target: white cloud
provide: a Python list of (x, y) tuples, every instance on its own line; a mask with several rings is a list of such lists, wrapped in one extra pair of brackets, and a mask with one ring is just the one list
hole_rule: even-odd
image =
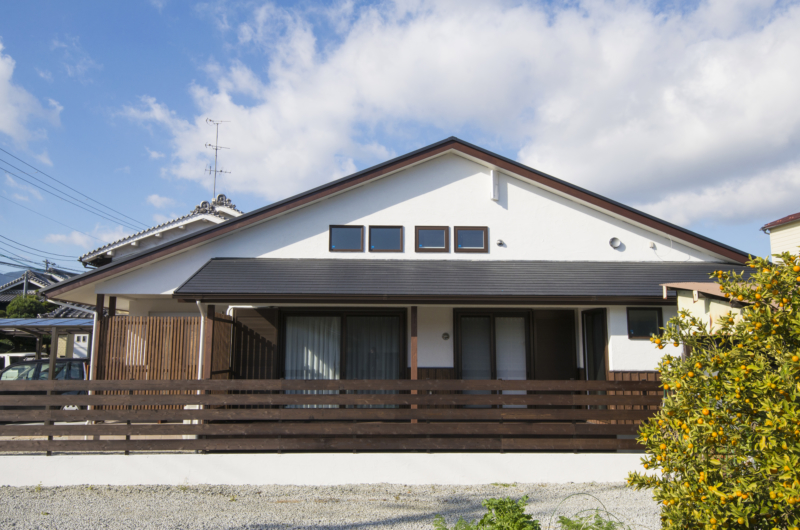
[(128, 174), (130, 174), (131, 170), (130, 166), (125, 166), (114, 169), (114, 172)]
[(157, 151), (150, 150), (149, 148), (145, 147), (145, 148), (148, 153), (150, 158), (153, 159), (158, 159), (162, 158), (166, 155), (165, 154)]
[(162, 224), (173, 220), (181, 216), (177, 213), (173, 213), (166, 215), (157, 213), (152, 215), (155, 225)]
[(25, 195), (19, 194), (14, 194), (14, 197), (27, 201), (32, 196), (39, 200), (43, 199), (41, 193), (35, 188), (24, 183), (18, 181), (8, 174), (5, 174), (5, 184), (9, 187), (24, 192)]
[(43, 106), (38, 99), (23, 88), (13, 83), (12, 78), (15, 67), (15, 62), (9, 55), (3, 54), (4, 45), (0, 41), (0, 133), (7, 135), (19, 146), (24, 147), (31, 141), (46, 138), (46, 130), (36, 126), (31, 122), (38, 122), (52, 126), (59, 126), (59, 118), (62, 107), (55, 101), (49, 100), (50, 108)]
[[(468, 139), (487, 147), (517, 145), (517, 159), (558, 177), (675, 220), (723, 219), (731, 210), (752, 218), (765, 212), (751, 206), (747, 192), (776, 177), (788, 191), (800, 188), (800, 68), (800, 4), (763, 0), (706, 0), (696, 7), (653, 12), (651, 2), (590, 0), (549, 5), (475, 2), (466, 10), (461, 2), (420, 0), (354, 8), (348, 1), (321, 13), (286, 9), (269, 4), (252, 10), (242, 21), (240, 12), (207, 7), (221, 31), (235, 39), (235, 45), (265, 54), (267, 68), (255, 70), (236, 60), (225, 67), (211, 61), (205, 68), (214, 85), (189, 87), (198, 114), (185, 120), (151, 96), (123, 110), (123, 114), (142, 123), (159, 123), (171, 132), (174, 163), (167, 170), (173, 175), (211, 185), (200, 170), (212, 157), (201, 147), (213, 138), (213, 129), (204, 122), (207, 117), (231, 122), (220, 127), (220, 143), (233, 148), (222, 152), (221, 164), (233, 173), (225, 176), (223, 193), (257, 193), (269, 200), (281, 198), (393, 156), (382, 137), (411, 148), (421, 146), (414, 136), (420, 131), (442, 131), (441, 137), (468, 132)], [(336, 38), (329, 38), (319, 24), (332, 24)]]
[(165, 208), (171, 206), (175, 204), (174, 200), (170, 198), (161, 196), (157, 194), (152, 194), (147, 197), (147, 202), (153, 206), (160, 209)]
[(35, 70), (40, 77), (46, 81), (52, 83), (53, 81), (53, 76), (51, 72), (47, 70), (41, 70), (37, 68)]
[(62, 56), (62, 64), (68, 76), (78, 79), (83, 82), (89, 82), (90, 80), (87, 75), (89, 71), (95, 69), (99, 70), (103, 68), (103, 65), (98, 63), (84, 50), (80, 44), (80, 38), (67, 35), (63, 39), (55, 38), (52, 43), (51, 49), (60, 51)]
[(73, 231), (68, 234), (50, 234), (45, 237), (45, 242), (50, 243), (60, 243), (73, 245), (82, 249), (83, 253), (89, 252), (106, 244), (120, 239), (130, 234), (121, 226), (109, 227), (97, 224), (91, 232), (91, 234), (94, 238), (82, 233)]

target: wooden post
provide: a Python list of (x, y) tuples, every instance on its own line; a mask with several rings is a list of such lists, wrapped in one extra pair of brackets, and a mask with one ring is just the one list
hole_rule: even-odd
[[(412, 306), (410, 314), (410, 380), (418, 380), (418, 327), (417, 320), (418, 310), (417, 306)], [(418, 390), (411, 390), (411, 394), (414, 395), (418, 394)], [(415, 404), (411, 404), (411, 409), (416, 409), (419, 407)], [(417, 419), (412, 419), (411, 423), (417, 423)]]
[[(49, 358), (49, 363), (48, 380), (53, 381), (55, 377), (56, 360), (58, 355), (58, 328), (54, 326), (51, 329), (51, 344)], [(52, 427), (53, 423), (50, 419), (43, 421), (43, 425)], [(49, 456), (53, 455), (51, 450), (46, 451), (46, 456)], [(53, 440), (53, 436), (48, 436), (47, 438), (48, 442)], [(53, 405), (46, 408), (49, 411), (54, 409)], [(52, 395), (52, 391), (48, 390), (47, 395)]]
[(116, 316), (116, 305), (117, 297), (115, 296), (111, 296), (110, 295), (109, 300), (108, 317), (112, 317)]
[(87, 357), (90, 365), (90, 369), (89, 380), (96, 380), (96, 375), (98, 362), (98, 358), (101, 348), (101, 339), (103, 334), (101, 330), (104, 319), (103, 313), (105, 300), (103, 294), (96, 294), (96, 302), (95, 311), (97, 314), (97, 323), (95, 332), (92, 337), (91, 348), (87, 353)]
[(58, 328), (54, 326), (51, 329), (51, 344), (49, 360), (49, 367), (48, 380), (53, 380), (55, 375), (55, 371), (56, 359), (58, 355)]
[(40, 360), (41, 358), (42, 344), (42, 336), (40, 335), (36, 335), (36, 345), (35, 358), (36, 360)]
[(207, 307), (204, 326), (203, 349), (203, 361), (202, 379), (211, 379), (213, 346), (214, 336), (213, 338), (214, 328), (215, 305), (209, 304)]

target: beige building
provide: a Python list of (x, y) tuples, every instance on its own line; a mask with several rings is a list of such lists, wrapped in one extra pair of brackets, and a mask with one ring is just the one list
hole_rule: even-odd
[(800, 212), (798, 212), (764, 225), (761, 230), (770, 235), (770, 240), (771, 254), (780, 254), (784, 252), (789, 252), (796, 253), (800, 244)]
[(668, 291), (676, 291), (678, 311), (686, 310), (693, 316), (706, 323), (711, 330), (718, 329), (720, 319), (731, 313), (737, 316), (741, 314), (741, 305), (726, 298), (720, 293), (718, 284), (711, 282), (674, 282), (662, 285), (665, 299)]

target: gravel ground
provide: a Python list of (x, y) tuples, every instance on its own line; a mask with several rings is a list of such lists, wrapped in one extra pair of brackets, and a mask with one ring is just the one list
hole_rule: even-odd
[(552, 515), (574, 515), (584, 510), (604, 507), (633, 528), (659, 529), (659, 508), (648, 491), (632, 491), (617, 483), (583, 483), (579, 484), (503, 484), (472, 486), (408, 486), (384, 484), (310, 487), (305, 486), (178, 486), (92, 487), (87, 486), (24, 488), (0, 487), (0, 527), (7, 529), (173, 529), (312, 529), (367, 528), (430, 529), (435, 514), (443, 514), (451, 526), (458, 517), (477, 519), (485, 512), (480, 503), (485, 498), (530, 496), (527, 512), (541, 521), (543, 528), (559, 528), (548, 524)]

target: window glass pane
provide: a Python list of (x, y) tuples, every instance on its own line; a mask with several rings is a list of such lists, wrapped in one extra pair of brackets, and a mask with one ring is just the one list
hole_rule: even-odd
[[(286, 322), (286, 342), (285, 375), (286, 379), (323, 380), (340, 380), (341, 317), (315, 316), (288, 316)], [(325, 390), (317, 391), (301, 390), (303, 391), (287, 391), (286, 394), (338, 394), (338, 392)], [(338, 408), (338, 405), (287, 405), (287, 408)]]
[(22, 364), (10, 367), (3, 372), (2, 375), (1, 380), (31, 380), (33, 377), (35, 369), (35, 363), (30, 363), (28, 364)]
[[(495, 317), (496, 364), (497, 380), (527, 380), (525, 317)], [(524, 395), (528, 392), (523, 390), (504, 390), (503, 394)], [(525, 405), (505, 405), (504, 408), (525, 408)]]
[(418, 232), (418, 240), (419, 248), (445, 248), (445, 229), (420, 229)]
[(84, 380), (83, 370), (82, 370), (84, 363), (80, 362), (73, 362), (75, 361), (69, 363), (69, 373), (66, 379), (73, 380)]
[(491, 350), (490, 317), (472, 317), (462, 316), (461, 321), (462, 379), (492, 379), (491, 362)]
[(476, 248), (480, 249), (484, 248), (484, 230), (470, 230), (458, 229), (458, 238), (457, 242), (458, 248)]
[(362, 247), (362, 227), (330, 227), (331, 235), (331, 250), (360, 250)]
[(347, 320), (347, 330), (346, 369), (347, 379), (400, 379), (401, 339), (400, 316), (349, 316)]
[(648, 338), (655, 333), (659, 333), (659, 317), (660, 313), (659, 309), (628, 309), (628, 315), (629, 337), (639, 337)]
[(383, 250), (402, 251), (402, 228), (398, 227), (384, 228), (370, 227), (370, 250)]

